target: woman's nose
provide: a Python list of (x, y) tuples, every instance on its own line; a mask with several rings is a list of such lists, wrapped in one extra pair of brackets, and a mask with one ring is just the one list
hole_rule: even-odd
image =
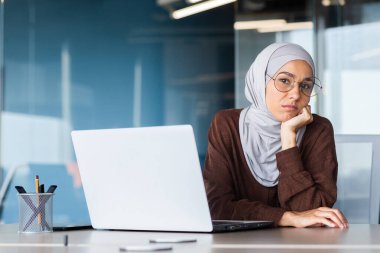
[(289, 91), (289, 97), (295, 100), (297, 100), (302, 96), (300, 87), (298, 83), (294, 83), (294, 84), (293, 88)]

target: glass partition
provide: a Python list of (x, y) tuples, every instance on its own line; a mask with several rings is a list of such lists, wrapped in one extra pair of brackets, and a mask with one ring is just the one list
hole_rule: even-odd
[[(3, 99), (4, 75), (4, 1), (0, 1), (0, 113), (1, 113), (3, 109), (4, 97)], [(0, 186), (4, 176), (4, 172), (0, 165)], [(1, 116), (0, 118), (0, 133), (1, 131)], [(0, 164), (1, 162), (1, 152), (0, 154)]]
[(332, 121), (336, 133), (343, 134), (380, 134), (380, 116), (377, 112), (377, 108), (380, 104), (378, 97), (380, 90), (377, 79), (380, 68), (380, 48), (378, 42), (380, 38), (379, 32), (380, 26), (380, 1), (343, 1), (344, 5), (318, 6), (318, 19), (319, 25), (317, 30), (319, 45), (319, 59), (320, 67), (323, 71), (326, 85), (326, 91), (321, 104), (321, 113), (326, 116)]
[[(363, 224), (369, 224), (370, 222), (371, 179), (372, 163), (372, 153), (373, 155), (372, 143), (359, 143), (341, 142), (336, 145), (339, 168), (345, 168), (338, 171), (338, 199), (335, 205), (335, 207), (340, 209), (343, 212), (350, 223)], [(355, 153), (356, 155), (355, 159), (352, 159), (352, 154)]]
[[(358, 139), (365, 135), (372, 135), (366, 139), (370, 142), (380, 134), (380, 114), (376, 111), (380, 104), (380, 86), (377, 81), (377, 77), (380, 72), (380, 49), (379, 45), (380, 33), (380, 1), (376, 0), (347, 1), (341, 0), (287, 1), (282, 2), (266, 1), (255, 2), (247, 0), (240, 0), (236, 11), (235, 32), (235, 74), (235, 87), (236, 107), (244, 107), (248, 105), (244, 95), (244, 81), (245, 75), (250, 65), (260, 51), (267, 45), (274, 42), (295, 42), (306, 48), (312, 55), (316, 64), (317, 74), (323, 85), (323, 93), (311, 100), (312, 111), (326, 117), (332, 122), (335, 134), (346, 135), (359, 135)], [(379, 163), (376, 156), (372, 157), (371, 145), (367, 143), (352, 146), (344, 144), (337, 146), (339, 159), (339, 178), (340, 198), (345, 199), (336, 205), (347, 210), (347, 214), (354, 223), (366, 222), (379, 223), (379, 190), (374, 182), (379, 178), (378, 171)], [(356, 158), (354, 162), (346, 158)], [(362, 205), (354, 209), (350, 206)]]
[[(34, 173), (40, 173), (41, 183), (58, 184), (56, 201), (63, 201), (65, 193), (80, 197), (84, 206), (83, 194), (70, 190), (70, 180), (61, 178), (57, 175), (71, 175), (72, 187), (78, 187), (73, 182), (80, 183), (75, 176), (78, 172), (70, 136), (70, 131), (82, 129), (116, 128), (180, 124), (191, 124), (194, 129), (202, 165), (207, 147), (207, 131), (214, 113), (220, 109), (234, 107), (234, 41), (233, 26), (234, 10), (233, 5), (227, 5), (199, 14), (173, 21), (165, 1), (87, 0), (83, 1), (65, 0), (56, 1), (46, 0), (1, 0), (1, 22), (4, 18), (4, 35), (0, 25), (1, 41), (0, 54), (4, 45), (5, 81), (0, 91), (4, 91), (1, 102), (4, 107), (1, 114), (1, 164), (6, 176), (13, 168), (21, 171), (28, 170), (22, 175), (28, 174), (33, 182)], [(85, 220), (87, 215), (77, 205), (72, 205), (69, 216), (82, 215)], [(15, 190), (10, 188), (6, 197), (7, 201), (16, 201)], [(42, 174), (49, 169), (57, 171), (55, 181), (51, 179), (52, 173)], [(3, 222), (15, 222), (14, 217)]]
[[(298, 1), (280, 2), (276, 3), (269, 1), (264, 1), (259, 4), (255, 4), (250, 1), (242, 0), (238, 2), (235, 25), (235, 78), (235, 107), (239, 108), (249, 106), (244, 94), (245, 76), (247, 71), (260, 51), (270, 44), (276, 42), (287, 42), (296, 43), (302, 46), (315, 58), (315, 45), (313, 33), (313, 12), (314, 8), (310, 1)], [(310, 103), (313, 112), (317, 112), (317, 97), (312, 97)]]

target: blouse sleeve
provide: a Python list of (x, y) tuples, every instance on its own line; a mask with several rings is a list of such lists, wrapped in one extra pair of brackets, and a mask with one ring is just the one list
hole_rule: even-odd
[(318, 131), (318, 135), (313, 143), (306, 144), (311, 146), (305, 150), (302, 157), (298, 147), (294, 147), (280, 152), (276, 154), (277, 163), (280, 173), (278, 188), (278, 194), (280, 206), (286, 210), (301, 211), (309, 210), (323, 206), (332, 207), (336, 201), (337, 191), (336, 185), (338, 164), (337, 162), (334, 137), (333, 129), (331, 123), (326, 120), (327, 124), (322, 124), (322, 130)]
[(225, 123), (216, 115), (209, 130), (208, 137), (208, 147), (203, 174), (204, 176), (205, 185), (211, 213), (213, 219), (254, 220), (271, 220), (277, 223), (286, 211), (281, 208), (269, 206), (259, 201), (254, 201), (247, 199), (239, 199), (233, 177), (233, 170), (238, 169), (233, 167), (231, 160), (234, 154), (232, 146), (232, 135)]

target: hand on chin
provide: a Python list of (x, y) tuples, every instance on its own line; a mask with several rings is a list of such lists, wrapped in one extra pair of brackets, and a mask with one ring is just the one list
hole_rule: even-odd
[(284, 123), (287, 121), (288, 121), (293, 118), (301, 114), (302, 112), (302, 110), (295, 112), (284, 112), (282, 116), (281, 122)]
[(305, 106), (307, 107), (302, 108), (301, 112), (294, 113), (292, 118), (292, 114), (289, 114), (289, 118), (290, 117), (287, 121), (283, 122), (282, 121), (282, 126), (289, 129), (293, 131), (295, 131), (301, 127), (306, 125), (312, 122), (313, 121), (313, 117), (311, 113), (311, 109), (309, 105)]

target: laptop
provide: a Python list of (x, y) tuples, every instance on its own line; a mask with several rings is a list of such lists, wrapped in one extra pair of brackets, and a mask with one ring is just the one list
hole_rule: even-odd
[(220, 232), (253, 229), (270, 226), (274, 223), (270, 221), (218, 221), (212, 222), (210, 214), (193, 130), (190, 125), (179, 125), (175, 126), (168, 126), (133, 128), (72, 131), (72, 137), (90, 217), (93, 228), (98, 229), (168, 231), (197, 232)]

